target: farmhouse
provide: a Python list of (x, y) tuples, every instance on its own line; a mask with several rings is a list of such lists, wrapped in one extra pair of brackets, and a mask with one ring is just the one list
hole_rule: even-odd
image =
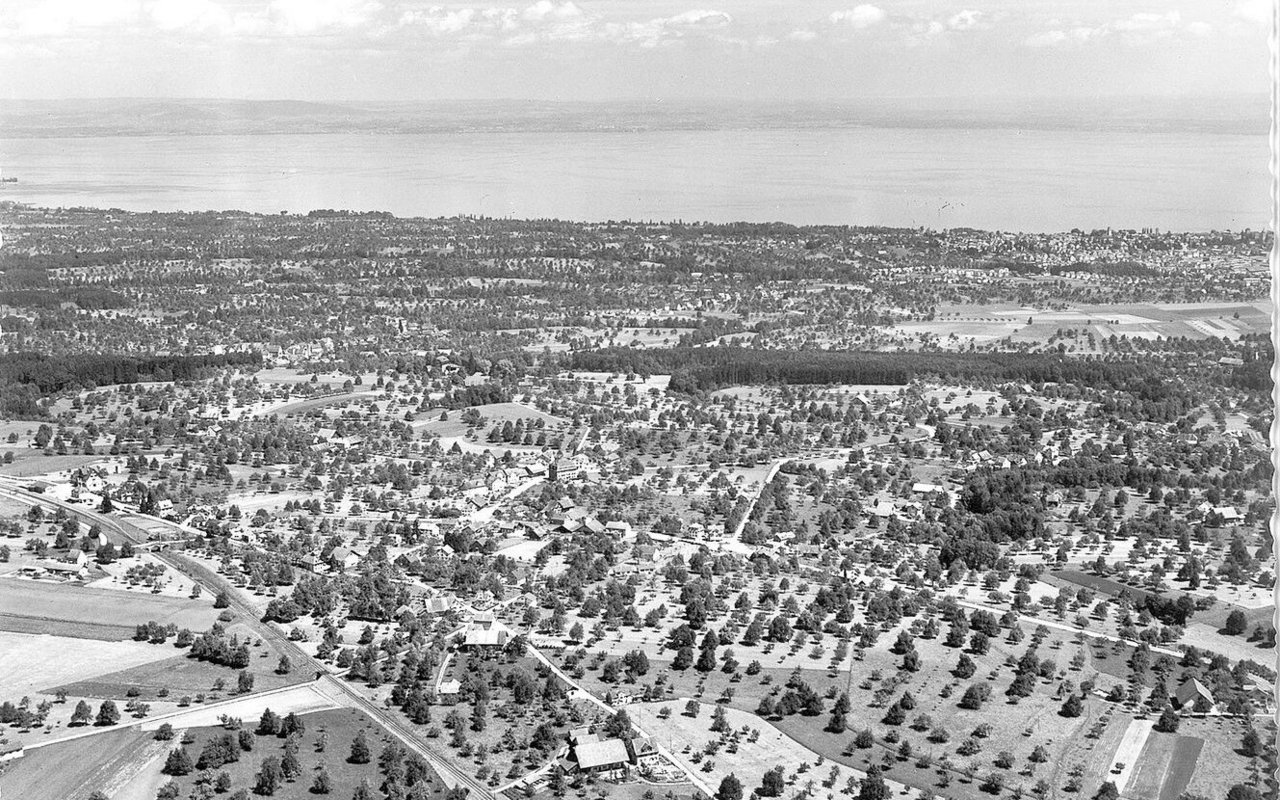
[(507, 626), (497, 620), (492, 613), (481, 613), (475, 615), (466, 628), (463, 645), (469, 648), (473, 647), (484, 648), (505, 646), (511, 636), (511, 631)]
[(631, 754), (626, 742), (620, 739), (593, 740), (580, 741), (572, 745), (570, 759), (579, 771), (591, 773), (610, 772), (626, 768), (632, 761)]
[(346, 547), (341, 546), (333, 548), (329, 558), (330, 563), (336, 567), (344, 569), (348, 569), (353, 568), (359, 564), (361, 557), (358, 553)]
[(1179, 687), (1174, 696), (1175, 703), (1179, 709), (1194, 710), (1201, 712), (1212, 710), (1215, 703), (1212, 693), (1197, 678), (1192, 678)]

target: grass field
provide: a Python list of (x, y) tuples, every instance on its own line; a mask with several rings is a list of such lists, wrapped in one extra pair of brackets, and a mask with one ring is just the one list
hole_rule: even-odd
[(246, 721), (259, 719), (268, 708), (282, 717), (289, 713), (305, 714), (338, 708), (340, 704), (314, 684), (303, 684), (287, 690), (267, 695), (257, 693), (214, 706), (193, 707), (174, 716), (144, 722), (141, 727), (146, 731), (154, 731), (165, 721), (176, 729), (219, 725), (223, 715), (239, 718)]
[[(1239, 751), (1245, 726), (1242, 720), (1224, 717), (1192, 718), (1184, 719), (1179, 729), (1179, 735), (1198, 737), (1204, 744), (1187, 788), (1191, 793), (1214, 797), (1224, 796), (1226, 788), (1236, 783), (1249, 783), (1252, 760), (1242, 755)], [(1260, 735), (1264, 740), (1275, 737), (1275, 726), (1260, 718), (1254, 718)], [(1266, 766), (1259, 760), (1257, 764), (1265, 774)]]
[[(192, 659), (170, 645), (147, 645), (163, 658), (116, 671), (101, 673), (93, 677), (60, 684), (46, 683), (46, 691), (51, 692), (56, 688), (65, 689), (70, 695), (107, 698), (121, 698), (130, 689), (139, 690), (141, 700), (157, 699), (161, 690), (167, 690), (172, 700), (183, 695), (194, 696), (198, 694), (215, 695), (214, 685), (220, 678), (226, 685), (222, 697), (235, 688), (239, 670)], [(252, 654), (247, 671), (254, 676), (254, 690), (264, 691), (299, 683), (313, 676), (296, 670), (282, 677), (274, 672), (279, 658), (264, 646), (251, 648)]]
[(146, 643), (91, 641), (58, 636), (0, 632), (0, 700), (14, 700), (48, 686), (87, 680), (118, 670), (139, 668), (164, 659), (172, 652)]
[(93, 791), (103, 791), (113, 798), (119, 797), (118, 789), (164, 748), (149, 735), (132, 727), (30, 750), (21, 758), (0, 766), (0, 796), (25, 800), (86, 800)]
[[(43, 451), (13, 447), (15, 459), (11, 464), (0, 464), (0, 475), (19, 477), (37, 476), (67, 470), (73, 470), (83, 466), (101, 461), (104, 457), (96, 455), (62, 455), (44, 456)], [(0, 445), (0, 453), (5, 448)]]
[(106, 642), (120, 642), (131, 638), (134, 632), (134, 627), (114, 624), (68, 620), (61, 620), (0, 613), (0, 632), (35, 635), (46, 634), (57, 637), (85, 640), (98, 640)]
[[(301, 715), (306, 730), (302, 734), (297, 757), (302, 770), (297, 779), (282, 784), (272, 797), (276, 800), (297, 800), (314, 797), (311, 790), (315, 776), (323, 766), (332, 778), (331, 798), (350, 798), (362, 779), (366, 779), (379, 797), (377, 789), (381, 783), (377, 758), (391, 738), (363, 713), (352, 709), (337, 709)], [(253, 751), (241, 754), (239, 761), (219, 767), (231, 776), (233, 792), (241, 787), (252, 791), (256, 772), (265, 756), (283, 757), (283, 739), (261, 736), (256, 739)], [(221, 727), (199, 727), (187, 729), (193, 740), (186, 747), (194, 762), (208, 740), (225, 732)], [(352, 764), (347, 761), (353, 740), (359, 730), (364, 730), (374, 758), (367, 764)], [(198, 772), (194, 770), (191, 774), (173, 779), (180, 787), (180, 797), (190, 797)], [(136, 781), (153, 783), (163, 763), (157, 761), (137, 776)], [(256, 727), (257, 720), (244, 719), (244, 726), (251, 731)], [(169, 748), (178, 746), (176, 740), (167, 744)], [(318, 748), (323, 737), (323, 750)]]
[(198, 631), (207, 629), (216, 618), (211, 596), (193, 600), (155, 595), (15, 579), (0, 580), (0, 618), (7, 616), (67, 623), (87, 623), (87, 638), (102, 638), (101, 634), (88, 629), (101, 625), (123, 626), (121, 639), (129, 638), (133, 626), (153, 620), (162, 624), (172, 623), (180, 627)]

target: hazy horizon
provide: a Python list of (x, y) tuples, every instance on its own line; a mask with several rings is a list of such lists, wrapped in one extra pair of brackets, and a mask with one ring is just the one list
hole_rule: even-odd
[(976, 0), (944, 5), (926, 0), (791, 2), (784, 0), (645, 0), (510, 0), (502, 2), (400, 0), (9, 0), (0, 21), (0, 98), (15, 99), (39, 85), (41, 94), (58, 97), (288, 97), (311, 101), (368, 100), (510, 99), (559, 100), (757, 98), (830, 101), (850, 97), (961, 97), (985, 94), (999, 97), (1176, 94), (1191, 96), (1266, 92), (1270, 85), (1267, 36), (1272, 18), (1271, 0), (1135, 0), (1121, 4), (1090, 0)]

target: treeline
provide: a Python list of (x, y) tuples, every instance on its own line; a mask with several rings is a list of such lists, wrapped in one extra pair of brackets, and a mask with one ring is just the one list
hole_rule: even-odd
[[(33, 387), (43, 395), (71, 388), (92, 388), (104, 385), (137, 383), (144, 381), (191, 381), (207, 377), (211, 371), (230, 366), (260, 366), (263, 361), (259, 352), (238, 352), (218, 355), (136, 357), (110, 354), (52, 356), (35, 353), (16, 353), (0, 355), (0, 386), (7, 387), (0, 391), (0, 398), (9, 398), (11, 386)], [(13, 391), (13, 399), (21, 399), (21, 391)]]
[(459, 409), (473, 406), (511, 402), (511, 392), (498, 383), (486, 383), (481, 385), (468, 386), (451, 391), (440, 401), (440, 405), (447, 409)]
[(670, 391), (693, 395), (733, 385), (780, 384), (862, 384), (905, 385), (917, 378), (929, 376), (958, 380), (1020, 381), (1031, 384), (1068, 383), (1099, 389), (1129, 392), (1146, 401), (1164, 401), (1182, 394), (1178, 386), (1167, 380), (1168, 370), (1156, 363), (1067, 357), (1055, 354), (876, 352), (850, 351), (805, 351), (802, 355), (792, 351), (759, 350), (736, 347), (646, 349), (614, 348), (577, 352), (568, 357), (566, 368), (572, 370), (671, 375)]
[(5, 305), (28, 308), (41, 308), (50, 309), (59, 307), (62, 303), (70, 302), (84, 310), (103, 310), (129, 307), (130, 303), (126, 297), (110, 290), (93, 287), (67, 287), (54, 291), (31, 289), (20, 289), (0, 290), (0, 305)]
[(1160, 274), (1159, 270), (1144, 264), (1132, 261), (1122, 261), (1118, 262), (1077, 262), (1067, 265), (1055, 265), (1048, 268), (1049, 274), (1056, 276), (1071, 273), (1084, 273), (1104, 275), (1119, 277), (1152, 277)]

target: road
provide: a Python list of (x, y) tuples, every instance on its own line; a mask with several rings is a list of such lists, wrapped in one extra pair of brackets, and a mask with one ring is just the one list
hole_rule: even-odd
[(766, 485), (770, 483), (784, 464), (795, 459), (791, 458), (784, 458), (773, 463), (756, 490), (750, 504), (742, 518), (737, 524), (734, 530), (727, 540), (731, 542), (737, 542), (741, 540), (741, 536), (746, 524), (750, 519)]
[[(1113, 635), (1081, 628), (1068, 624), (1030, 615), (1020, 615), (1021, 620), (1034, 622), (1045, 627), (1075, 634), (1081, 634), (1087, 637), (1114, 642), (1120, 642), (1133, 647), (1139, 647), (1142, 643)], [(1001, 616), (1008, 610), (964, 600), (958, 600), (957, 605), (971, 609), (988, 611), (997, 616)], [(1158, 645), (1147, 645), (1151, 652), (1180, 658), (1185, 654), (1181, 651)]]
[[(261, 620), (257, 609), (240, 597), (236, 588), (229, 580), (191, 558), (172, 551), (159, 550), (154, 553), (155, 557), (170, 567), (184, 574), (215, 596), (225, 590), (232, 610), (239, 613), (242, 622), (260, 638), (288, 657), (295, 667), (314, 672), (317, 676), (315, 680), (338, 692), (354, 707), (362, 710), (399, 739), (411, 751), (423, 757), (447, 784), (466, 787), (475, 797), (496, 798), (494, 791), (471, 775), (457, 768), (442, 755), (419, 739), (412, 724), (368, 699), (352, 686), (330, 674), (324, 666), (271, 625)], [(59, 506), (136, 546), (144, 544), (148, 538), (147, 533), (126, 522), (62, 501), (21, 489), (0, 488), (0, 494), (21, 502)]]

